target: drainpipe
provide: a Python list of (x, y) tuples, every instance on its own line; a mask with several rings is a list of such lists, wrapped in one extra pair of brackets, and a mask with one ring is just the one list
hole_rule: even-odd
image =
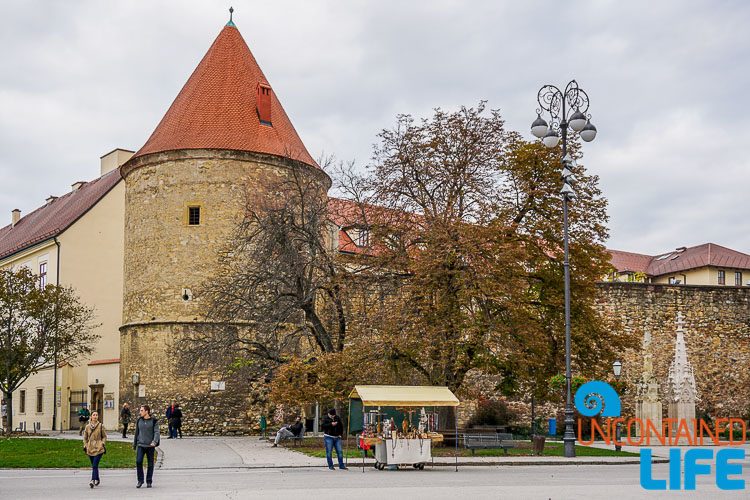
[[(55, 345), (53, 375), (53, 407), (52, 426), (52, 430), (55, 431), (57, 426), (57, 408), (58, 394), (57, 375), (58, 369), (57, 346), (57, 342)], [(60, 269), (60, 243), (55, 236), (53, 239), (57, 247), (56, 276), (56, 286), (59, 285)], [(61, 392), (60, 394), (60, 401), (62, 401)]]

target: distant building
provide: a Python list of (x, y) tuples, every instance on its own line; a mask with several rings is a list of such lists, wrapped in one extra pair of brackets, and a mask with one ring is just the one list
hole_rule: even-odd
[(36, 425), (43, 429), (52, 429), (53, 405), (57, 406), (57, 429), (78, 428), (76, 413), (85, 401), (99, 412), (106, 425), (117, 426), (116, 402), (119, 396), (119, 377), (120, 327), (122, 323), (122, 308), (124, 241), (124, 203), (125, 187), (118, 168), (133, 155), (132, 151), (117, 149), (101, 157), (101, 176), (89, 182), (75, 182), (65, 195), (48, 197), (45, 204), (22, 218), (19, 209), (12, 212), (10, 225), (0, 228), (0, 269), (27, 268), (38, 275), (40, 284), (58, 284), (73, 287), (83, 303), (95, 310), (96, 333), (101, 336), (90, 358), (59, 364), (56, 383), (53, 366), (46, 367), (25, 381), (13, 395), (13, 427), (23, 426), (30, 431)]
[(673, 251), (653, 256), (616, 250), (608, 250), (611, 256), (611, 260), (614, 270), (607, 279), (613, 281), (636, 281), (653, 283), (702, 285), (750, 286), (750, 255), (743, 253), (712, 243), (707, 243), (692, 247), (680, 247)]

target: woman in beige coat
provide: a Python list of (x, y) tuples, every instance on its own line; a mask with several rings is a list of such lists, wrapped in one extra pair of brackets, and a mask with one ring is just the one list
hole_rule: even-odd
[(99, 472), (98, 468), (101, 457), (107, 452), (105, 447), (107, 436), (106, 431), (103, 426), (98, 420), (98, 412), (94, 411), (91, 415), (91, 422), (85, 426), (84, 439), (84, 450), (89, 457), (92, 467), (92, 477), (89, 485), (91, 489), (100, 484)]

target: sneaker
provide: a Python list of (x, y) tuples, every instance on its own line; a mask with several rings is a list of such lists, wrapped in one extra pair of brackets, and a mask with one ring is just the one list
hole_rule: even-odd
[(329, 467), (329, 470), (333, 471), (336, 469), (333, 467)]
[(277, 447), (277, 444), (275, 443), (271, 446), (273, 447)]
[(344, 466), (340, 466), (339, 469), (342, 470), (348, 470), (348, 467)]
[(136, 484), (136, 488), (141, 488), (143, 484), (143, 481), (138, 481), (137, 486)]
[(94, 481), (92, 481), (94, 480), (90, 481), (89, 485), (91, 489), (92, 488), (93, 490), (94, 486)]
[(97, 479), (97, 480), (94, 481), (95, 485), (95, 486), (99, 486), (100, 482), (101, 481)]
[(150, 483), (147, 483), (147, 488), (152, 488), (152, 483), (148, 482)]

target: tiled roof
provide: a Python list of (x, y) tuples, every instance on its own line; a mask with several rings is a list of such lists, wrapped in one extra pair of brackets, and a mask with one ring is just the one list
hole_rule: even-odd
[(614, 267), (620, 272), (632, 271), (637, 272), (642, 272), (650, 276), (658, 276), (707, 266), (732, 268), (737, 269), (750, 269), (750, 255), (746, 254), (712, 243), (708, 243), (652, 256), (614, 250), (609, 250), (612, 257), (611, 261)]
[(122, 179), (118, 168), (97, 179), (84, 184), (75, 191), (69, 192), (21, 218), (15, 226), (8, 225), (0, 229), (0, 259), (40, 242), (58, 235), (70, 226), (90, 209)]
[(111, 359), (105, 359), (92, 361), (88, 363), (88, 366), (97, 365), (111, 364), (120, 363), (120, 358), (113, 358)]
[(271, 125), (262, 124), (256, 109), (259, 84), (271, 87), (237, 28), (228, 24), (222, 30), (144, 146), (135, 154), (133, 158), (152, 153), (183, 149), (229, 149), (264, 153), (288, 157), (314, 166), (318, 166), (306, 149), (281, 105), (274, 91), (270, 90)]
[(637, 272), (646, 273), (649, 264), (653, 256), (629, 252), (614, 250), (608, 250), (611, 256), (611, 260), (612, 264), (618, 272)]

